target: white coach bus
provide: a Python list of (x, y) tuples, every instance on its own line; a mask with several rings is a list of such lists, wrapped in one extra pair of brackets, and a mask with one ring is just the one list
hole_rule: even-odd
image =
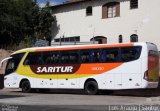
[(34, 89), (53, 89), (51, 88), (60, 89), (84, 89), (85, 93), (90, 95), (97, 94), (98, 90), (111, 90), (130, 89), (151, 88), (155, 88), (158, 86), (159, 70), (159, 59), (157, 47), (152, 43), (125, 43), (121, 44), (105, 44), (89, 45), (67, 46), (49, 47), (29, 48), (20, 50), (13, 53), (10, 57), (4, 60), (8, 60), (7, 64), (4, 78), (4, 82), (5, 88), (22, 88), (22, 92), (29, 92)]

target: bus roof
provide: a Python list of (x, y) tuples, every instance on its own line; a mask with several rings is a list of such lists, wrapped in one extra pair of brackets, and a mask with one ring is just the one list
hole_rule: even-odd
[(16, 51), (10, 55), (24, 52), (32, 52), (36, 51), (34, 52), (41, 51), (47, 51), (51, 50), (49, 51), (54, 50), (52, 51), (61, 50), (68, 50), (81, 49), (96, 48), (111, 47), (120, 47), (131, 46), (138, 45), (147, 44), (144, 42), (138, 42), (134, 43), (126, 43), (112, 44), (97, 44), (83, 45), (76, 45), (62, 46), (57, 46), (51, 47), (53, 46), (45, 47), (37, 47), (27, 48)]

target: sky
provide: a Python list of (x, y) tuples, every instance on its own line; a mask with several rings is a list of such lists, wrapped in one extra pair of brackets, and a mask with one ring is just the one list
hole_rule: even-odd
[(37, 0), (38, 3), (40, 7), (44, 7), (47, 1), (51, 2), (50, 3), (50, 5), (55, 5), (60, 4), (68, 0)]

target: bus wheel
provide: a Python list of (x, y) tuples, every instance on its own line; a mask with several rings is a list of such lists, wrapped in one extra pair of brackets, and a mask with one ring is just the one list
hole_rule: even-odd
[(27, 93), (31, 92), (30, 82), (27, 80), (23, 81), (23, 83), (21, 85), (22, 92)]
[(94, 81), (88, 81), (85, 85), (84, 89), (85, 93), (85, 94), (90, 95), (94, 95), (98, 93), (98, 84)]

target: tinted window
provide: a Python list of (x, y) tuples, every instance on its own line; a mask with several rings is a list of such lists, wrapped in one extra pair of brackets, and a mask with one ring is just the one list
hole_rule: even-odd
[(101, 55), (100, 57), (101, 53), (101, 50), (99, 49), (92, 49), (94, 50), (90, 50), (90, 62), (101, 62)]
[(24, 65), (41, 65), (54, 64), (59, 63), (59, 53), (57, 52), (31, 52), (31, 54), (30, 52), (24, 62)]
[(42, 56), (42, 52), (31, 52), (31, 54), (30, 52), (24, 62), (24, 65), (36, 65), (39, 64), (37, 65), (42, 64), (44, 63)]
[(89, 63), (90, 61), (90, 51), (88, 50), (81, 50), (80, 52), (81, 58), (80, 56), (81, 63)]
[(112, 48), (108, 49), (103, 49), (102, 52), (102, 62), (120, 62), (119, 55), (119, 49), (117, 48)]
[(69, 56), (70, 63), (79, 63), (79, 56), (78, 51), (77, 51), (70, 52), (70, 56), (69, 54), (70, 58)]
[(140, 57), (141, 51), (141, 47), (139, 46), (135, 46), (137, 47), (129, 47), (121, 48), (121, 58), (123, 62), (126, 62), (136, 60)]
[(49, 64), (55, 64), (59, 63), (59, 57), (60, 59), (59, 52), (44, 52), (43, 55), (43, 57), (42, 57), (44, 61), (44, 64), (48, 65)]
[(69, 64), (72, 63), (79, 63), (79, 56), (78, 51), (62, 51), (61, 54), (61, 63)]

